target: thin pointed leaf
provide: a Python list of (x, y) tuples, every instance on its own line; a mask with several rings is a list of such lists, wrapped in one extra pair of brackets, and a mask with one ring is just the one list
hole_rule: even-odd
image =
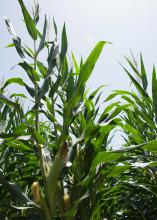
[(107, 162), (114, 162), (120, 159), (123, 155), (123, 153), (120, 153), (116, 152), (118, 153), (110, 152), (102, 152), (98, 153), (92, 164), (92, 166), (91, 170), (94, 170), (99, 164)]
[(144, 65), (143, 58), (142, 59), (142, 54), (140, 54), (141, 66), (141, 73), (142, 83), (144, 90), (147, 90), (148, 83), (147, 79), (146, 72)]
[(28, 32), (33, 39), (33, 40), (37, 40), (38, 33), (36, 28), (35, 23), (28, 11), (25, 6), (23, 2), (23, 0), (18, 0), (19, 4), (20, 4), (24, 19)]
[(77, 90), (79, 91), (82, 86), (86, 83), (90, 76), (99, 57), (101, 53), (103, 48), (106, 43), (105, 41), (100, 41), (102, 42), (97, 43), (96, 47), (93, 49), (86, 61), (82, 68), (81, 68), (78, 81), (77, 86)]
[(156, 122), (157, 120), (157, 84), (156, 71), (154, 66), (153, 70), (152, 79), (152, 93), (153, 105), (156, 117)]
[(138, 73), (137, 67), (133, 64), (135, 63), (132, 63), (126, 56), (125, 58), (134, 72), (136, 73), (138, 77), (141, 77), (139, 71)]
[(97, 94), (101, 88), (105, 87), (105, 85), (100, 85), (102, 86), (98, 87), (98, 89), (97, 89), (92, 93), (90, 94), (89, 99), (91, 99), (92, 100)]
[(19, 93), (21, 94), (17, 93), (19, 94), (16, 93), (13, 93), (10, 97), (10, 98), (14, 97), (18, 97), (27, 98), (27, 96), (23, 94)]
[(132, 76), (127, 70), (124, 66), (121, 65), (125, 71), (128, 75), (131, 80), (136, 88), (140, 93), (141, 95), (147, 98), (148, 98), (148, 95), (138, 82), (133, 78), (135, 77), (132, 77)]
[(31, 97), (35, 97), (35, 92), (34, 88), (31, 87), (26, 84), (25, 85), (25, 86), (28, 92), (31, 96)]
[(0, 99), (2, 102), (12, 106), (19, 107), (19, 104), (14, 102), (10, 99), (6, 97), (2, 94), (0, 94)]
[(62, 32), (62, 40), (61, 49), (60, 58), (62, 63), (64, 59), (64, 58), (66, 55), (68, 47), (67, 37), (66, 33), (66, 29), (65, 24), (64, 24)]
[(17, 64), (22, 67), (26, 72), (33, 83), (36, 81), (40, 81), (40, 78), (38, 74), (34, 68), (26, 62), (21, 63)]
[(54, 17), (53, 19), (53, 24), (56, 36), (57, 38), (57, 27)]
[(47, 28), (47, 19), (45, 14), (45, 20), (43, 32), (39, 46), (38, 50), (37, 51), (37, 56), (44, 47), (45, 45), (46, 36)]
[(47, 71), (48, 70), (47, 67), (44, 66), (44, 64), (38, 61), (37, 60), (37, 65), (40, 72), (45, 79)]
[[(21, 41), (21, 39), (17, 36), (11, 23), (10, 24), (10, 20), (7, 18), (5, 18), (5, 21), (9, 32), (13, 40), (14, 45), (19, 55), (22, 59), (25, 58), (25, 57), (22, 46)], [(10, 44), (9, 48), (11, 46)]]
[(61, 80), (61, 76), (59, 75), (55, 83), (51, 86), (49, 94), (49, 97), (53, 97), (54, 95), (58, 90)]
[(24, 86), (25, 85), (24, 81), (20, 78), (11, 78), (7, 80), (2, 88), (3, 89), (7, 86), (13, 83), (18, 84)]
[(78, 75), (79, 72), (79, 68), (75, 57), (73, 53), (72, 52), (72, 57), (74, 65), (75, 71)]

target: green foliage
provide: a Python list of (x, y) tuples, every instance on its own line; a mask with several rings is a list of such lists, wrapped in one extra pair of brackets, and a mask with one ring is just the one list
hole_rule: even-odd
[(25, 6), (23, 2), (23, 0), (18, 0), (19, 4), (20, 4), (24, 19), (26, 27), (27, 27), (28, 32), (33, 39), (36, 40), (37, 40), (38, 32), (36, 28), (35, 19), (36, 18), (34, 15), (34, 19), (32, 18)]
[[(99, 220), (104, 218), (121, 220), (126, 219), (157, 219), (156, 209), (157, 195), (156, 159), (157, 145), (156, 135), (157, 131), (156, 122), (157, 114), (156, 95), (157, 91), (156, 72), (154, 67), (152, 81), (152, 96), (147, 92), (148, 82), (142, 55), (140, 57), (140, 68), (131, 60), (126, 58), (132, 72), (123, 67), (134, 86), (136, 90), (131, 92), (120, 90), (115, 91), (106, 98), (106, 106), (101, 112), (99, 102), (103, 85), (91, 93), (86, 89), (86, 84), (92, 73), (98, 59), (107, 41), (98, 42), (84, 63), (82, 57), (79, 66), (74, 54), (68, 55), (68, 41), (65, 24), (62, 30), (61, 49), (58, 44), (58, 33), (55, 21), (53, 21), (54, 37), (48, 43), (47, 36), (48, 23), (46, 15), (42, 33), (38, 29), (39, 15), (39, 5), (36, 0), (32, 15), (21, 0), (19, 0), (26, 28), (34, 43), (33, 49), (21, 42), (21, 40), (16, 34), (9, 20), (6, 18), (6, 24), (13, 42), (9, 47), (14, 47), (22, 60), (18, 65), (26, 72), (30, 85), (26, 84), (22, 78), (10, 78), (1, 86), (0, 101), (0, 219), (4, 220), (8, 219), (15, 220), (21, 219), (47, 220), (58, 219)], [(111, 149), (110, 145), (113, 134), (120, 127), (123, 133), (125, 142), (121, 149)], [(7, 88), (14, 83), (25, 88), (28, 94), (20, 93), (7, 94)], [(120, 95), (120, 100), (107, 105), (107, 102)], [(21, 101), (22, 97), (29, 103), (28, 108), (22, 106)], [(48, 54), (44, 61), (39, 58), (41, 53)]]
[[(127, 59), (128, 63), (131, 68), (131, 73), (124, 68), (134, 86), (136, 90), (131, 92), (125, 91), (116, 91), (107, 98), (107, 101), (117, 96), (121, 97), (122, 102), (130, 105), (131, 106), (123, 111), (125, 112), (121, 115), (122, 121), (120, 125), (124, 133), (125, 142), (127, 153), (128, 151), (127, 158), (123, 163), (124, 168), (125, 170), (126, 165), (128, 170), (125, 174), (123, 172), (118, 178), (118, 184), (116, 184), (115, 193), (119, 190), (120, 194), (116, 194), (116, 198), (118, 199), (116, 204), (122, 208), (119, 214), (119, 208), (117, 209), (118, 213), (120, 219), (124, 219), (124, 216), (127, 216), (127, 219), (156, 219), (156, 206), (154, 206), (156, 199), (156, 162), (152, 164), (152, 161), (156, 161), (156, 151), (157, 147), (156, 138), (156, 133), (157, 129), (156, 124), (156, 110), (155, 105), (156, 95), (156, 74), (155, 67), (153, 68), (152, 81), (152, 95), (150, 95), (147, 89), (148, 83), (146, 73), (144, 66), (142, 55), (140, 57), (140, 69), (137, 65), (137, 62), (132, 61)], [(135, 145), (131, 148), (130, 145)], [(114, 206), (110, 205), (115, 210)]]

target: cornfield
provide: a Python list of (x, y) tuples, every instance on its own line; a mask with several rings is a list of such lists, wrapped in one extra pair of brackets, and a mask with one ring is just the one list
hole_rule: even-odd
[[(86, 59), (76, 60), (75, 55), (68, 52), (68, 40), (64, 23), (60, 38), (57, 26), (53, 19), (53, 28), (49, 26), (46, 15), (42, 30), (40, 32), (39, 21), (40, 16), (39, 4), (36, 0), (31, 13), (22, 0), (18, 0), (23, 16), (24, 24), (34, 46), (30, 48), (16, 33), (9, 19), (5, 17), (5, 22), (12, 41), (6, 48), (15, 49), (21, 60), (17, 65), (22, 70), (18, 77), (9, 79), (3, 82), (0, 88), (0, 220), (110, 220), (157, 220), (157, 214), (157, 118), (157, 80), (155, 66), (152, 72), (152, 93), (148, 92), (148, 80), (143, 58), (141, 53), (139, 60), (135, 61), (134, 57), (126, 58), (128, 67), (121, 66), (135, 88), (132, 90), (115, 90), (105, 98), (105, 106), (102, 110), (102, 93), (106, 88), (100, 85), (95, 91), (89, 92), (87, 83), (99, 58), (104, 47), (107, 47), (109, 43), (105, 41), (99, 41)], [(112, 139), (120, 129), (125, 143), (118, 149), (111, 147)], [(17, 85), (17, 93), (8, 94), (8, 90), (13, 84)], [(48, 28), (53, 31), (53, 38), (48, 37)], [(26, 83), (22, 75), (24, 71), (30, 83)], [(21, 86), (26, 90), (21, 94)]]

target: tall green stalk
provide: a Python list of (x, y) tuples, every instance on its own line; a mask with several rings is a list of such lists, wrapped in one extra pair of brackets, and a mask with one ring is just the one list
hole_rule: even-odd
[[(51, 220), (51, 219), (48, 206), (47, 205), (47, 201), (46, 197), (42, 195), (42, 192), (40, 192), (40, 203), (42, 211), (41, 214), (41, 218), (43, 218), (43, 220)], [(44, 189), (46, 185), (46, 179), (45, 170), (42, 152), (44, 147), (37, 142), (36, 141), (37, 150), (38, 148), (39, 161), (41, 170), (42, 178), (44, 185)], [(40, 133), (40, 125), (39, 112), (38, 114), (39, 109), (38, 106), (35, 110), (35, 128), (38, 133)], [(36, 40), (34, 40), (34, 70), (37, 71), (37, 53), (36, 44)], [(35, 105), (37, 105), (38, 101), (38, 85), (36, 81), (34, 85), (35, 95)], [(34, 24), (35, 22), (35, 17), (36, 11), (35, 13), (36, 7), (36, 1), (34, 0), (34, 14), (33, 12), (34, 18)]]

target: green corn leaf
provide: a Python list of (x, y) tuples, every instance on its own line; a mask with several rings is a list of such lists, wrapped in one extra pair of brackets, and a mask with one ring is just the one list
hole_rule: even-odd
[(120, 94), (114, 93), (110, 94), (105, 100), (105, 102), (112, 100), (114, 98)]
[[(95, 107), (97, 105), (99, 101), (102, 94), (102, 92), (100, 92), (95, 101)], [(99, 110), (99, 107), (98, 108)]]
[(15, 47), (15, 45), (16, 44), (13, 43), (9, 44), (3, 48), (8, 48)]
[(29, 129), (31, 132), (34, 138), (38, 144), (40, 144), (44, 145), (46, 142), (42, 135), (34, 129), (33, 130), (30, 126)]
[(68, 78), (66, 90), (67, 101), (69, 101), (75, 92), (76, 91), (75, 80), (74, 82), (75, 79), (74, 78), (75, 74), (71, 73), (69, 73)]
[(106, 120), (107, 121), (108, 121), (112, 119), (121, 113), (121, 112), (127, 110), (130, 106), (131, 108), (131, 104), (124, 104), (126, 105), (117, 106), (115, 110), (110, 114)]
[[(46, 190), (47, 192), (47, 198), (50, 209), (51, 215), (53, 216), (55, 212), (56, 208), (56, 201), (57, 187), (58, 179), (63, 165), (63, 161), (62, 157), (60, 153), (56, 154), (54, 163), (53, 164), (50, 169), (50, 172), (47, 178)], [(52, 187), (53, 184), (53, 189)]]
[(142, 144), (143, 143), (143, 139), (140, 134), (139, 131), (132, 127), (131, 125), (127, 124), (125, 125), (121, 125), (122, 128), (130, 134), (132, 134), (134, 138), (134, 139), (137, 143), (141, 143)]
[(21, 63), (17, 64), (22, 67), (26, 72), (33, 83), (35, 83), (35, 81), (40, 81), (40, 78), (38, 74), (34, 68), (26, 62)]
[(102, 41), (100, 42), (99, 42), (90, 54), (85, 63), (82, 67), (80, 71), (79, 78), (77, 83), (77, 87), (75, 92), (71, 98), (65, 106), (64, 113), (65, 118), (64, 123), (65, 126), (71, 123), (72, 119), (71, 112), (72, 114), (72, 109), (76, 106), (80, 99), (82, 91), (83, 91), (85, 83), (86, 83), (90, 76), (99, 57), (102, 50), (104, 46), (107, 42), (103, 41)]
[(13, 197), (16, 200), (22, 203), (27, 204), (34, 204), (21, 190), (18, 185), (17, 185), (14, 183), (9, 182), (6, 180), (5, 179), (1, 173), (0, 174), (0, 183), (3, 184)]
[(39, 102), (40, 101), (48, 91), (51, 77), (50, 76), (46, 78), (40, 90), (39, 89), (38, 97)]
[(10, 97), (10, 98), (15, 97), (27, 98), (27, 96), (21, 93), (13, 93)]
[(23, 2), (23, 0), (18, 0), (19, 4), (20, 4), (24, 19), (28, 32), (32, 38), (33, 40), (37, 40), (38, 32), (36, 28), (34, 20), (33, 20), (25, 6)]
[(85, 193), (82, 195), (81, 194), (78, 200), (77, 198), (77, 200), (73, 202), (72, 207), (72, 208), (64, 213), (64, 216), (69, 219), (70, 217), (70, 219), (73, 218), (74, 215), (75, 217), (78, 209), (78, 206), (81, 202), (82, 201), (89, 197), (89, 193), (87, 192)]
[(14, 45), (19, 55), (22, 59), (25, 58), (25, 57), (22, 46), (21, 41), (21, 39), (17, 36), (11, 23), (10, 24), (10, 20), (7, 18), (5, 18), (5, 21), (9, 32), (13, 40), (13, 43), (15, 43), (7, 46), (8, 47), (12, 47)]
[(47, 61), (48, 61), (49, 69), (51, 70), (49, 70), (51, 73), (56, 64), (56, 59), (58, 58), (59, 54), (59, 46), (57, 42), (58, 41), (54, 41), (53, 43), (52, 41), (52, 44), (49, 55)]
[(141, 66), (141, 73), (142, 83), (144, 90), (147, 90), (148, 83), (147, 79), (146, 72), (144, 65), (143, 58), (142, 59), (142, 54), (140, 54)]
[[(22, 206), (24, 207), (20, 206), (16, 206), (12, 204), (11, 205), (12, 207), (18, 210), (25, 210), (34, 208), (30, 206), (31, 207), (27, 206)], [(20, 220), (24, 220), (23, 219), (23, 217), (20, 217), (20, 219)], [(14, 220), (18, 220), (19, 218), (14, 218), (16, 219), (12, 219)], [(26, 220), (27, 219), (28, 220), (29, 217), (29, 220), (30, 220), (29, 216), (28, 218), (24, 218)]]
[(0, 133), (0, 138), (7, 140), (8, 139), (9, 140), (13, 138), (16, 138), (16, 135), (13, 133), (6, 134), (4, 133)]
[(14, 102), (10, 99), (6, 97), (2, 94), (0, 94), (0, 99), (2, 102), (12, 106), (14, 106), (18, 108), (19, 108), (19, 104)]
[(90, 76), (99, 57), (101, 53), (104, 46), (107, 42), (103, 41), (100, 41), (93, 50), (90, 54), (82, 68), (81, 68), (78, 81), (77, 84), (77, 91), (79, 91), (82, 86), (86, 83)]
[(53, 24), (55, 32), (56, 37), (57, 39), (57, 27), (54, 17), (53, 20)]
[(75, 106), (76, 108), (76, 106), (80, 99), (80, 95), (79, 97), (78, 95), (74, 93), (72, 97), (69, 101), (69, 102), (65, 104), (64, 109), (64, 125), (65, 127), (70, 124), (73, 119), (72, 114), (72, 110)]
[(53, 97), (54, 95), (58, 90), (61, 80), (61, 76), (59, 75), (55, 83), (51, 86), (49, 94), (49, 97)]
[(68, 64), (67, 57), (65, 57), (62, 63), (61, 68), (62, 81), (62, 85), (63, 84), (68, 80), (69, 76), (68, 72), (69, 74), (69, 69)]
[(27, 55), (33, 59), (34, 59), (34, 51), (33, 53), (31, 52), (30, 51), (28, 48), (29, 47), (23, 46), (23, 50)]
[(96, 134), (97, 136), (97, 134), (99, 131), (101, 127), (102, 126), (96, 125), (94, 126), (88, 126), (85, 131), (85, 137), (84, 138), (88, 137), (89, 138), (93, 138)]
[(115, 166), (109, 174), (108, 176), (111, 177), (117, 177), (124, 173), (124, 172), (128, 171), (131, 166), (129, 165), (122, 165), (118, 166), (119, 165)]
[(48, 91), (49, 89), (50, 81), (51, 77), (49, 75), (44, 81), (42, 86), (41, 87), (38, 91), (36, 103), (34, 107), (33, 108), (33, 109), (37, 109), (39, 105), (41, 100), (45, 95)]
[(35, 97), (35, 92), (34, 88), (33, 88), (29, 86), (25, 83), (25, 87), (30, 95), (32, 96), (30, 97)]
[(24, 152), (28, 151), (30, 151), (28, 152), (33, 151), (31, 147), (25, 144), (21, 141), (17, 140), (15, 140), (13, 141), (7, 142), (7, 146), (9, 146), (11, 148), (17, 149)]
[(73, 53), (72, 52), (72, 57), (74, 65), (75, 71), (78, 75), (79, 72), (79, 68), (75, 57)]
[(92, 100), (97, 94), (101, 88), (105, 87), (105, 85), (100, 85), (102, 86), (98, 87), (98, 89), (97, 89), (92, 93), (90, 94), (89, 99), (91, 99)]
[(20, 78), (10, 78), (3, 84), (5, 85), (1, 88), (3, 89), (7, 86), (13, 83), (18, 84), (24, 86), (25, 85), (24, 81)]
[(61, 170), (63, 166), (65, 158), (68, 152), (67, 143), (65, 142), (60, 148), (58, 152), (55, 157), (55, 159), (52, 165), (51, 164), (49, 175), (47, 176), (46, 189), (48, 202), (50, 209), (51, 215), (53, 216), (55, 214), (56, 206), (57, 187), (59, 177)]
[(83, 57), (81, 55), (80, 66), (80, 70), (81, 70), (84, 64)]
[(144, 144), (142, 148), (148, 151), (152, 152), (157, 153), (157, 140), (153, 140), (153, 141), (148, 142)]
[(96, 167), (102, 163), (114, 162), (118, 160), (122, 157), (124, 153), (122, 153), (116, 152), (118, 153), (103, 151), (105, 152), (99, 152), (95, 158), (92, 164), (91, 170), (92, 172), (95, 168), (96, 170)]
[(47, 71), (48, 70), (46, 66), (42, 63), (38, 61), (37, 62), (37, 66), (40, 72), (45, 79)]
[[(139, 183), (138, 184), (133, 182), (127, 182), (124, 184), (127, 184), (131, 186), (132, 187), (142, 188), (144, 190), (149, 192), (150, 193), (155, 194), (153, 195), (157, 196), (156, 192), (153, 191), (155, 190), (152, 190), (147, 187), (142, 183), (137, 182)], [(152, 187), (152, 189), (153, 189), (153, 188)]]
[(33, 50), (31, 49), (33, 48), (31, 48), (25, 44), (24, 45), (23, 50), (24, 48), (24, 50), (27, 54), (28, 55), (32, 58), (33, 58), (33, 60), (35, 55)]
[(156, 117), (156, 122), (157, 120), (157, 85), (156, 70), (154, 66), (153, 70), (152, 79), (152, 93), (153, 105)]
[(137, 76), (141, 78), (139, 71), (138, 72), (137, 68), (134, 63), (132, 63), (126, 56), (125, 58), (134, 72), (138, 75)]
[(119, 153), (107, 152), (100, 152), (100, 154), (99, 152), (93, 162), (92, 167), (92, 169), (96, 168), (100, 163), (109, 162), (113, 162), (119, 160), (123, 155), (123, 153)]
[(104, 111), (101, 115), (98, 121), (98, 123), (101, 123), (102, 122), (107, 118), (109, 114), (108, 113), (114, 108), (118, 106), (119, 102), (115, 102), (111, 104), (106, 107)]
[(37, 56), (44, 47), (45, 45), (46, 36), (47, 28), (47, 19), (45, 14), (45, 20), (43, 32), (39, 46), (38, 51), (37, 49), (37, 54), (36, 54)]
[[(43, 210), (44, 214), (43, 212), (44, 216), (44, 219), (48, 220), (52, 220), (51, 219), (50, 213), (48, 207), (47, 200), (43, 194), (41, 193), (43, 192), (40, 192), (40, 196), (41, 202), (40, 206), (44, 211)], [(34, 218), (33, 220), (35, 220)]]
[(135, 211), (136, 209), (140, 217), (140, 219), (145, 220), (146, 220), (146, 219), (143, 214), (141, 210), (139, 208), (136, 203), (131, 200), (130, 198), (125, 198), (124, 196), (123, 200), (125, 201), (125, 204), (130, 205), (128, 206), (132, 207)]
[[(34, 88), (29, 87), (21, 78), (11, 78), (9, 79), (5, 82), (3, 88), (2, 86), (2, 90), (6, 88), (8, 85), (16, 83), (14, 84), (18, 84), (25, 87), (30, 95), (33, 97), (35, 96), (35, 93)], [(23, 94), (19, 94), (13, 93), (10, 98), (15, 97), (19, 96), (18, 97), (28, 98)]]
[(122, 66), (125, 71), (128, 75), (131, 80), (131, 81), (139, 92), (140, 92), (141, 95), (147, 98), (148, 96), (148, 95), (138, 82), (133, 78), (135, 77), (131, 77), (133, 76), (127, 71), (125, 67)]
[(134, 105), (134, 100), (131, 99), (127, 96), (122, 96), (121, 98), (123, 99), (129, 103), (133, 105)]
[(67, 37), (66, 33), (66, 29), (65, 24), (64, 24), (62, 32), (62, 40), (61, 49), (60, 58), (62, 63), (64, 59), (64, 58), (66, 55), (68, 47)]
[[(105, 110), (102, 115), (101, 115), (99, 120), (97, 121), (100, 123), (104, 121), (107, 122), (112, 119), (113, 119), (117, 116), (119, 115), (120, 117), (120, 113), (123, 111), (127, 110), (131, 105), (129, 104), (122, 105), (118, 105), (118, 103), (112, 103), (111, 105), (107, 106)], [(115, 107), (115, 109), (113, 110), (114, 111), (110, 113), (109, 111), (114, 108)]]
[(157, 146), (156, 148), (157, 144), (157, 140), (153, 140), (153, 141), (146, 142), (138, 145), (133, 145), (128, 147), (124, 147), (120, 149), (112, 151), (112, 153), (121, 153), (128, 152), (132, 151), (136, 149), (142, 148), (149, 151), (153, 152), (157, 152)]
[(27, 128), (27, 124), (23, 123), (21, 124), (15, 128), (14, 133), (15, 135), (20, 136), (24, 134), (24, 132)]
[(114, 93), (113, 93), (106, 98), (105, 102), (108, 101), (112, 100), (114, 98), (119, 95), (131, 95), (132, 97), (132, 93), (127, 91), (121, 90), (115, 90)]
[(34, 7), (35, 5), (34, 10), (35, 17), (34, 15), (35, 19), (35, 24), (37, 24), (38, 23), (40, 18), (39, 14), (40, 12), (39, 3), (40, 2), (36, 1)]

